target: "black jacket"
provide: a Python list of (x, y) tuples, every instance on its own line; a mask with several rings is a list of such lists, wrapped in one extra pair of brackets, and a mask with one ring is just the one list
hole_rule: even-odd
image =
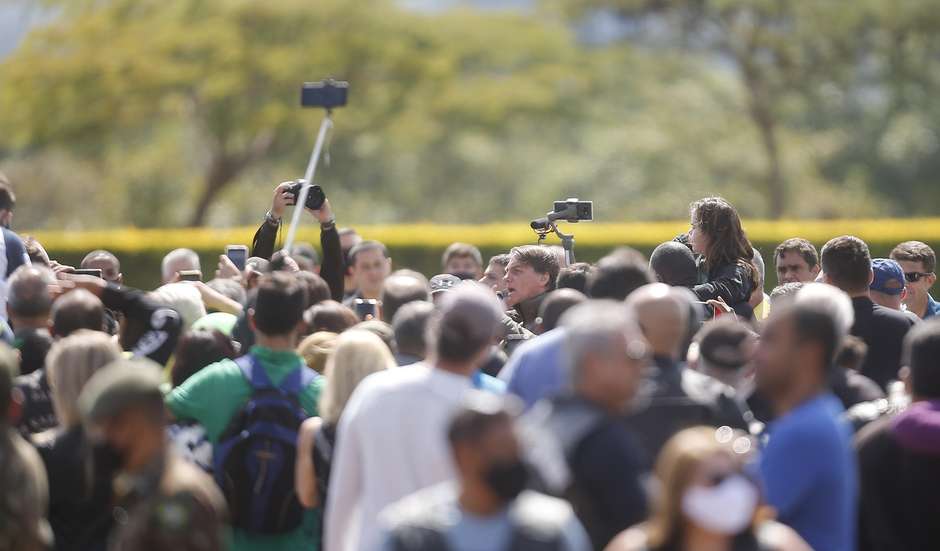
[(183, 329), (183, 323), (179, 314), (172, 308), (154, 301), (149, 293), (109, 283), (102, 293), (101, 300), (106, 308), (123, 313), (128, 327), (124, 332), (124, 347), (136, 357), (147, 357), (162, 366), (166, 365), (175, 348)]
[(27, 375), (44, 367), (46, 356), (53, 343), (53, 339), (48, 330), (44, 328), (40, 329), (25, 328), (14, 330), (14, 348), (20, 351), (21, 358), (20, 367), (20, 375)]
[(866, 343), (868, 350), (860, 371), (864, 375), (876, 382), (885, 391), (887, 387), (887, 383), (898, 378), (903, 341), (912, 324), (911, 320), (902, 313), (873, 303), (869, 297), (857, 297), (852, 299), (856, 319), (850, 333), (860, 338)]
[(58, 420), (53, 406), (51, 392), (45, 368), (29, 374), (17, 377), (14, 381), (15, 387), (22, 397), (21, 414), (17, 428), (24, 437), (45, 431), (58, 425)]
[(877, 384), (869, 378), (857, 372), (843, 368), (836, 368), (830, 380), (830, 387), (834, 395), (839, 398), (843, 406), (847, 410), (860, 403), (874, 401), (884, 398), (885, 394)]
[(753, 310), (748, 303), (752, 292), (754, 288), (753, 277), (750, 269), (740, 264), (725, 264), (715, 266), (708, 270), (706, 275), (707, 281), (692, 288), (700, 300), (704, 301), (722, 298), (728, 305), (734, 309), (736, 314), (746, 319), (753, 319)]
[(940, 525), (937, 521), (937, 514), (940, 509), (940, 413), (937, 405), (921, 403), (896, 416), (879, 419), (862, 429), (856, 440), (859, 461), (860, 495), (859, 551), (888, 551), (937, 549), (940, 538)]
[(541, 304), (548, 295), (548, 291), (525, 300), (515, 305), (512, 310), (507, 311), (502, 321), (503, 329), (503, 338), (501, 350), (508, 358), (523, 342), (536, 337), (535, 330), (538, 329), (536, 321)]
[[(329, 286), (333, 300), (343, 303), (344, 287), (344, 273), (345, 269), (338, 231), (334, 225), (328, 229), (321, 229), (320, 236), (320, 241), (322, 252), (320, 275)], [(280, 224), (272, 225), (266, 221), (261, 224), (253, 239), (251, 255), (257, 257), (269, 260), (274, 253)]]
[(670, 438), (683, 429), (700, 425), (719, 427), (726, 426), (747, 431), (748, 427), (743, 406), (736, 400), (733, 389), (713, 378), (687, 368), (682, 364), (667, 358), (655, 358), (656, 367), (649, 377), (648, 386), (637, 399), (638, 409), (624, 418), (625, 425), (637, 438), (643, 449), (643, 465), (649, 471), (661, 449)]
[[(530, 459), (541, 488), (554, 495), (565, 498), (569, 502), (588, 533), (594, 549), (603, 549), (618, 533), (646, 519), (647, 497), (641, 483), (642, 472), (636, 441), (617, 419), (592, 402), (573, 396), (558, 396), (538, 403), (524, 418), (523, 425), (532, 445)], [(559, 478), (558, 472), (564, 472), (566, 476)]]

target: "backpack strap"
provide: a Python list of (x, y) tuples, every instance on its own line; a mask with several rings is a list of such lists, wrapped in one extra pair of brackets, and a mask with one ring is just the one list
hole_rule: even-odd
[(284, 378), (279, 387), (283, 392), (292, 395), (298, 395), (311, 383), (320, 375), (307, 366), (302, 360), (298, 358), (298, 367)]
[(320, 375), (307, 366), (303, 361), (298, 358), (298, 368), (286, 376), (279, 386), (274, 386), (263, 367), (256, 357), (249, 353), (236, 359), (236, 363), (247, 380), (255, 390), (277, 388), (290, 395), (298, 395)]
[(275, 388), (260, 362), (250, 353), (236, 359), (235, 362), (248, 382), (255, 390), (259, 390), (269, 388)]

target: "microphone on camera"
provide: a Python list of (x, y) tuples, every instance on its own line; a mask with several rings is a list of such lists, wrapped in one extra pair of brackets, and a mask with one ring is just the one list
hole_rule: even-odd
[(535, 230), (540, 230), (547, 229), (549, 225), (548, 217), (543, 217), (538, 219), (532, 220), (530, 224), (531, 228)]
[(531, 221), (530, 226), (533, 229), (538, 231), (550, 229), (551, 223), (560, 220), (568, 220), (577, 217), (577, 213), (573, 206), (570, 205), (561, 210), (547, 213), (546, 217), (539, 218)]

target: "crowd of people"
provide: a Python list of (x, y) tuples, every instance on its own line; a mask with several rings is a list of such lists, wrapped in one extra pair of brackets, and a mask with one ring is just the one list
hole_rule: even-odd
[(330, 201), (309, 214), (320, 224), (320, 244), (277, 250), (283, 216), (293, 200), (286, 183), (278, 186), (243, 264), (225, 254), (210, 268), (190, 249), (171, 250), (161, 264), (162, 285), (151, 292), (126, 287), (119, 258), (105, 250), (90, 251), (78, 267), (51, 260), (40, 242), (10, 230), (15, 198), (10, 182), (0, 178), (2, 340), (0, 362), (0, 550), (236, 550), (497, 551), (501, 550), (718, 551), (772, 550), (863, 551), (925, 550), (940, 547), (940, 410), (940, 320), (930, 290), (936, 280), (934, 250), (919, 241), (900, 243), (887, 258), (872, 259), (866, 242), (849, 235), (833, 238), (819, 251), (806, 239), (787, 239), (772, 252), (779, 286), (767, 288), (764, 258), (753, 248), (731, 203), (710, 197), (690, 205), (690, 231), (656, 247), (649, 259), (625, 246), (592, 263), (567, 264), (559, 247), (519, 245), (486, 261), (474, 245), (454, 242), (443, 254), (440, 273), (432, 277), (395, 265), (385, 245), (338, 227)]

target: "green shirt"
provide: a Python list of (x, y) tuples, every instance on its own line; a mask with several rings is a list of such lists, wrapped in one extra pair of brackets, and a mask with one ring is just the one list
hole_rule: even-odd
[[(193, 419), (203, 426), (211, 443), (215, 445), (232, 418), (252, 394), (252, 387), (235, 362), (228, 360), (222, 360), (197, 372), (169, 394), (166, 399), (167, 407), (177, 419)], [(237, 529), (233, 531), (232, 551), (285, 551), (298, 549), (315, 550), (316, 535), (319, 529), (315, 510), (306, 510), (302, 525), (294, 532), (272, 536), (251, 535)], [(273, 384), (279, 385), (286, 376), (303, 364), (302, 358), (292, 351), (278, 351), (255, 345), (250, 351), (259, 361)], [(324, 381), (323, 377), (318, 377), (304, 388), (299, 398), (302, 407), (309, 416), (318, 415), (317, 405)]]

